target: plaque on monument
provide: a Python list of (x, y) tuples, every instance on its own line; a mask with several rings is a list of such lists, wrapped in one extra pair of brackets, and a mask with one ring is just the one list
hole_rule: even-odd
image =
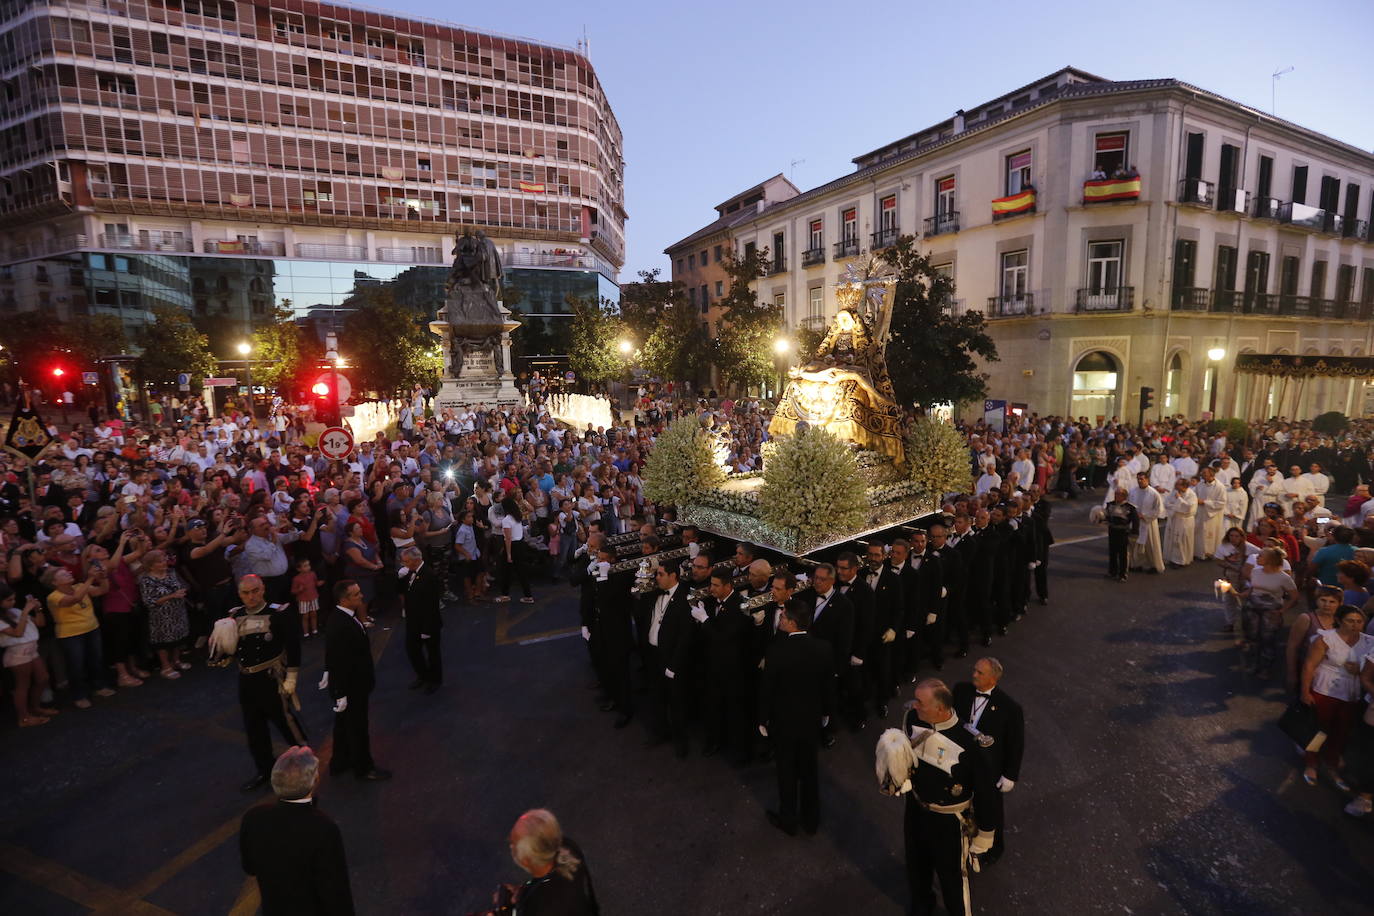
[(482, 233), (465, 230), (456, 240), (452, 251), (454, 258), (445, 287), (445, 301), (430, 329), (443, 339), (444, 373), (437, 399), (439, 409), (480, 404), (510, 406), (521, 403), (522, 398), (514, 383), (510, 358), (510, 332), (520, 326), (500, 302), (500, 288), (503, 272), (497, 247)]

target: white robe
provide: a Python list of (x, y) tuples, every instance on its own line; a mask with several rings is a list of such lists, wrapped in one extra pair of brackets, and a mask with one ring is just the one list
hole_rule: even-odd
[(1167, 494), (1164, 500), (1165, 510), (1168, 518), (1163, 540), (1164, 557), (1166, 562), (1182, 566), (1188, 565), (1193, 561), (1194, 545), (1195, 519), (1198, 503), (1198, 497), (1192, 490), (1176, 491)]
[(1226, 506), (1226, 492), (1219, 483), (1201, 481), (1193, 488), (1198, 500), (1195, 535), (1194, 554), (1195, 558), (1200, 560), (1210, 558), (1220, 543), (1224, 532), (1224, 514)]
[(1114, 471), (1111, 479), (1112, 485), (1108, 489), (1108, 503), (1112, 498), (1116, 489), (1121, 488), (1129, 491), (1134, 488), (1136, 473), (1132, 470), (1129, 462)]
[(1301, 476), (1284, 479), (1281, 486), (1275, 488), (1277, 500), (1283, 507), (1285, 516), (1292, 514), (1293, 506), (1312, 494), (1310, 483)]
[(995, 473), (989, 473), (985, 472), (977, 481), (975, 487), (975, 495), (980, 496), (991, 490), (995, 490), (1001, 487), (1002, 481), (1001, 477)]
[(1149, 479), (1151, 486), (1168, 491), (1173, 490), (1178, 474), (1174, 467), (1167, 463), (1156, 463), (1149, 468)]
[(1227, 488), (1225, 496), (1224, 528), (1237, 527), (1245, 530), (1245, 517), (1249, 501), (1248, 493), (1242, 488)]
[(1130, 566), (1135, 569), (1154, 569), (1158, 572), (1163, 572), (1164, 564), (1159, 528), (1159, 520), (1163, 515), (1163, 505), (1161, 497), (1152, 487), (1133, 487), (1128, 493), (1128, 500), (1137, 510), (1139, 518), (1139, 534), (1131, 546)]
[(1301, 479), (1307, 483), (1310, 488), (1312, 493), (1323, 498), (1329, 489), (1331, 481), (1327, 475), (1320, 473), (1309, 472), (1302, 475)]
[(1182, 456), (1174, 459), (1171, 463), (1176, 472), (1181, 476), (1188, 477), (1196, 477), (1199, 471), (1198, 464), (1191, 456)]
[(1215, 479), (1226, 489), (1230, 489), (1231, 480), (1240, 476), (1240, 472), (1235, 463), (1231, 460), (1224, 468), (1219, 465), (1215, 467)]
[(1263, 508), (1266, 503), (1278, 501), (1279, 488), (1284, 482), (1280, 473), (1276, 471), (1272, 481), (1264, 469), (1260, 469), (1252, 476), (1249, 489), (1252, 499), (1246, 525), (1247, 531), (1253, 530), (1256, 523), (1264, 515)]

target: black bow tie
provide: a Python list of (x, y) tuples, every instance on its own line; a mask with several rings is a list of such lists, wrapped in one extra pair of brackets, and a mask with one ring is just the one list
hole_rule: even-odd
[(990, 699), (990, 693), (982, 692), (976, 692), (976, 696)]

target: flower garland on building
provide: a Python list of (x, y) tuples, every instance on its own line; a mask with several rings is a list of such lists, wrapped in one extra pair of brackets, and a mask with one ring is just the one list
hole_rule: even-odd
[(792, 435), (778, 438), (772, 455), (764, 467), (764, 486), (759, 496), (759, 515), (765, 523), (777, 529), (797, 531), (801, 539), (805, 540), (821, 532), (863, 527), (870, 515), (865, 483), (860, 476), (853, 449), (822, 428), (802, 426)]

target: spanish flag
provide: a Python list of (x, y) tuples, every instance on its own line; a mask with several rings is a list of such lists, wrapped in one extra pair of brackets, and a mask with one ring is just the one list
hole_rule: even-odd
[(519, 191), (530, 193), (543, 193), (546, 189), (543, 183), (519, 181)]
[(1036, 199), (1036, 193), (1032, 188), (1012, 195), (991, 200), (993, 218), (1005, 217), (1034, 210)]
[(1112, 179), (1084, 182), (1083, 199), (1084, 203), (1139, 199), (1141, 191), (1141, 179), (1137, 177), (1128, 179)]

